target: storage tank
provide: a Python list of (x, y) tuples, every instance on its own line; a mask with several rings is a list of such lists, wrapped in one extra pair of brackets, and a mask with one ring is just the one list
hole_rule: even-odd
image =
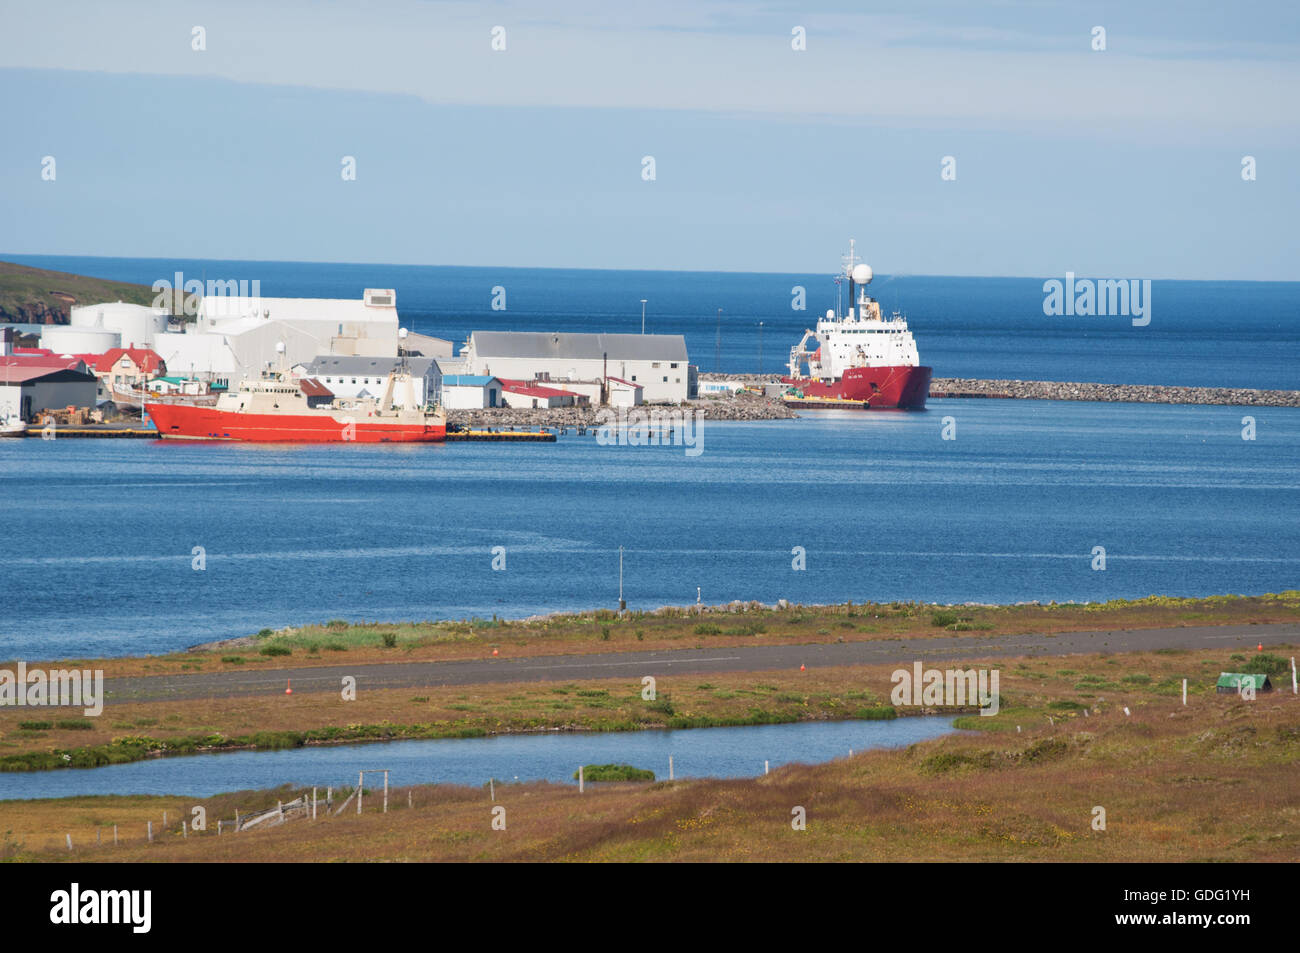
[(101, 328), (52, 325), (43, 328), (40, 337), (40, 346), (51, 350), (56, 354), (102, 354), (112, 348), (121, 346), (121, 336), (117, 331)]
[(156, 334), (166, 332), (169, 318), (167, 312), (140, 305), (117, 302), (75, 307), (70, 311), (70, 324), (75, 327), (104, 329), (117, 332), (122, 346), (151, 347)]

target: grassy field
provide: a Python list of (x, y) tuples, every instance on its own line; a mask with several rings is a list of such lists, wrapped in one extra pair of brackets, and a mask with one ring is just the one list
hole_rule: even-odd
[(213, 648), (133, 658), (59, 660), (61, 664), (103, 669), (105, 677), (151, 675), (405, 661), (481, 659), (497, 650), (502, 657), (735, 646), (880, 641), (960, 636), (977, 640), (1040, 633), (1223, 624), (1300, 622), (1300, 590), (1257, 596), (1217, 596), (1201, 599), (1158, 597), (1091, 604), (988, 606), (943, 606), (915, 603), (852, 603), (830, 606), (792, 606), (779, 610), (749, 602), (729, 608), (671, 608), (654, 612), (633, 612), (621, 618), (609, 610), (563, 615), (532, 621), (493, 619), (430, 622), (354, 623), (339, 620), (250, 634)]
[[(889, 670), (855, 667), (660, 679), (655, 700), (642, 700), (639, 677), (562, 685), (539, 683), (369, 690), (350, 700), (340, 690), (139, 702), (114, 698), (101, 717), (85, 717), (74, 711), (0, 707), (0, 770), (38, 770), (123, 763), (155, 756), (230, 749), (271, 749), (350, 741), (468, 737), (551, 728), (604, 731), (746, 725), (827, 719), (891, 717)], [(1021, 632), (1242, 621), (1280, 621), (1300, 616), (1300, 592), (1273, 596), (1192, 600), (1154, 599), (1097, 606), (935, 607), (908, 604), (761, 609), (707, 616), (669, 614), (619, 620), (587, 614), (530, 623), (451, 623), (372, 626), (326, 625), (264, 635), (253, 646), (278, 649), (278, 654), (217, 652), (75, 663), (108, 670), (106, 675), (195, 673), (215, 670), (262, 671), (314, 662), (362, 666), (379, 661), (484, 656), (499, 644), (511, 655), (542, 651), (589, 651), (694, 645), (914, 639), (957, 632), (969, 640), (968, 660), (978, 660), (992, 639)], [(1199, 680), (1218, 673), (1213, 664), (1244, 666), (1245, 661), (1208, 660), (1188, 674)], [(1102, 670), (1091, 674), (1104, 689), (1138, 689), (1132, 682), (1110, 683)], [(502, 633), (520, 633), (514, 644), (501, 639)], [(1002, 692), (1020, 696), (1003, 678)], [(339, 639), (336, 649), (321, 636)]]
[[(495, 803), (484, 789), (431, 785), (407, 788), (396, 776), (387, 816), (371, 798), (364, 815), (293, 821), (273, 830), (217, 836), (215, 821), (291, 799), (298, 791), (241, 792), (204, 800), (143, 797), (84, 798), (0, 803), (1, 853), (9, 860), (155, 861), (518, 860), (718, 860), (1287, 861), (1300, 854), (1300, 706), (1286, 676), (1277, 679), (1279, 690), (1248, 701), (1212, 690), (1216, 673), (1251, 663), (1228, 653), (1164, 652), (1002, 660), (1002, 703), (998, 716), (960, 718), (967, 731), (895, 751), (866, 752), (817, 766), (790, 765), (753, 780), (626, 783), (577, 787), (551, 784), (497, 785)], [(866, 696), (853, 704), (889, 695), (888, 668), (819, 671), (799, 690), (791, 672), (672, 682), (668, 690), (689, 709), (705, 708), (708, 699), (749, 690), (819, 718), (842, 716), (850, 687)], [(210, 831), (182, 838), (179, 821), (197, 804), (206, 807)], [(614, 689), (617, 682), (568, 687), (565, 703), (615, 696), (576, 694)], [(506, 830), (494, 830), (492, 808), (506, 808)], [(791, 828), (796, 807), (806, 812), (806, 831)], [(1287, 665), (1281, 656), (1253, 660), (1264, 668)], [(513, 699), (524, 708), (544, 702), (542, 690), (534, 697)], [(146, 843), (144, 820), (155, 821), (156, 843)], [(1105, 808), (1106, 828), (1093, 829), (1096, 807)], [(111, 847), (111, 824), (118, 823), (122, 844)], [(1181, 705), (1182, 678), (1190, 680), (1188, 706)], [(472, 704), (490, 704), (480, 693), (469, 693)], [(522, 696), (529, 688), (500, 686)]]

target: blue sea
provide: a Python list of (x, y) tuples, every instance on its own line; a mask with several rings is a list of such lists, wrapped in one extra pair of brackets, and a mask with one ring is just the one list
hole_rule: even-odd
[[(180, 272), (186, 279), (259, 281), (263, 296), (359, 298), (366, 287), (394, 288), (402, 323), (414, 331), (463, 342), (473, 330), (641, 331), (641, 299), (645, 297), (647, 332), (684, 334), (691, 359), (703, 371), (774, 372), (818, 314), (835, 307), (840, 290), (832, 275), (490, 268), (44, 256), (0, 254), (1, 258), (39, 267), (149, 285)], [(1152, 281), (1151, 324), (1136, 328), (1129, 317), (1045, 316), (1043, 284), (1047, 278), (968, 278), (880, 275), (870, 287), (887, 313), (897, 310), (907, 314), (923, 360), (937, 376), (1300, 389), (1300, 282)], [(495, 287), (505, 288), (505, 310), (492, 310)], [(793, 310), (795, 288), (804, 288), (804, 311)]]
[[(592, 437), (565, 436), (549, 445), (480, 444), (299, 447), (61, 439), (0, 441), (0, 475), (9, 491), (0, 524), (6, 591), (0, 615), (0, 655), (33, 659), (160, 652), (276, 627), (330, 619), (398, 620), (506, 616), (617, 606), (621, 547), (624, 595), (631, 609), (727, 600), (1009, 602), (1276, 591), (1300, 586), (1300, 409), (1254, 409), (1255, 440), (1243, 440), (1244, 408), (992, 400), (933, 400), (925, 412), (818, 412), (790, 421), (706, 423), (699, 457), (676, 447), (599, 446)], [(145, 283), (181, 271), (188, 277), (260, 280), (262, 295), (358, 297), (364, 287), (394, 287), (406, 326), (457, 341), (478, 328), (635, 331), (647, 297), (647, 331), (685, 333), (693, 361), (710, 371), (723, 307), (719, 366), (730, 371), (758, 370), (759, 321), (769, 371), (822, 306), (834, 307), (835, 284), (826, 276), (412, 267), (15, 256), (42, 267)], [(1151, 326), (1135, 329), (1127, 318), (1047, 318), (1039, 280), (883, 276), (874, 287), (885, 308), (909, 312), (923, 358), (937, 375), (1288, 388), (1298, 385), (1297, 284), (1154, 282)], [(790, 288), (808, 288), (809, 312), (790, 312)], [(506, 287), (507, 310), (491, 310), (491, 288)], [(493, 570), (493, 547), (505, 547), (506, 568)], [(953, 418), (956, 439), (942, 439), (945, 417)], [(193, 569), (195, 547), (203, 547), (206, 568)]]
[[(0, 616), (0, 655), (34, 659), (161, 652), (260, 630), (329, 619), (399, 620), (505, 616), (617, 606), (621, 546), (624, 596), (631, 610), (690, 603), (752, 599), (809, 603), (903, 600), (1000, 603), (1266, 592), (1300, 587), (1300, 409), (1255, 410), (1256, 439), (1242, 440), (1242, 408), (997, 400), (933, 400), (926, 412), (819, 412), (791, 421), (704, 422), (702, 454), (688, 457), (684, 447), (601, 446), (593, 437), (563, 436), (554, 444), (499, 444), (278, 446), (126, 440), (0, 440), (0, 478), (10, 490), (0, 518), (6, 591)], [(494, 547), (505, 547), (505, 569), (492, 569)], [(942, 439), (945, 417), (953, 418), (955, 440)], [(194, 547), (203, 547), (206, 568), (194, 569)], [(1105, 548), (1105, 568), (1096, 568), (1095, 547)]]

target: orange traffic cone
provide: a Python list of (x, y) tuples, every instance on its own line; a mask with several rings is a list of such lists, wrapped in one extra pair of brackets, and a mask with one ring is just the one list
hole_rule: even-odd
[(285, 694), (290, 695), (293, 693), (291, 686), (291, 679), (289, 679), (287, 683), (287, 688), (286, 686)]
[(1263, 650), (1262, 642), (1260, 642), (1257, 646), (1257, 651), (1258, 651), (1262, 652)]
[(495, 656), (493, 657), (498, 656), (498, 651), (495, 647), (492, 651), (492, 655)]
[(801, 663), (800, 670), (801, 672), (806, 670), (805, 667), (805, 665)]

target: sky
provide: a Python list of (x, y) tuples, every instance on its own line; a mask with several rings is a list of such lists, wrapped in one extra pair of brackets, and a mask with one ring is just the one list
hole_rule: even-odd
[(47, 2), (0, 2), (0, 258), (6, 253), (460, 265), (800, 272), (832, 268), (850, 237), (878, 273), (1300, 280), (1300, 6), (1288, 3), (874, 2), (427, 2)]

